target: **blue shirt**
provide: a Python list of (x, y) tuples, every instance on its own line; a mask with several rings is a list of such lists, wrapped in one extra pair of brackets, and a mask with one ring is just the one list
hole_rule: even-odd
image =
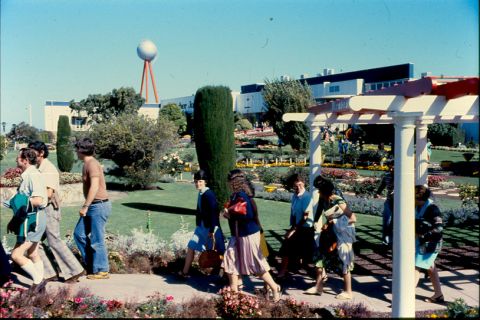
[(313, 213), (312, 196), (308, 191), (304, 191), (304, 193), (300, 195), (294, 193), (292, 199), (291, 208), (290, 225), (295, 226), (301, 221), (303, 217), (305, 212), (308, 212), (308, 216), (305, 223), (301, 226), (306, 227), (313, 227)]

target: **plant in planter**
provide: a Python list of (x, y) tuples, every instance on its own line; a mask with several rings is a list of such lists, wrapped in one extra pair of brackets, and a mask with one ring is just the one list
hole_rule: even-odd
[(465, 160), (468, 162), (473, 158), (474, 154), (475, 153), (467, 152), (462, 154)]

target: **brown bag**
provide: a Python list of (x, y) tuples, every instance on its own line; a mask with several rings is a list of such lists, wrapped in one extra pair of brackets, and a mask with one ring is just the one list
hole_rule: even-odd
[(215, 249), (215, 238), (211, 239), (213, 240), (212, 249), (208, 249), (202, 252), (199, 257), (198, 261), (200, 268), (204, 269), (209, 268), (216, 268), (220, 267), (222, 261), (222, 257), (221, 256)]

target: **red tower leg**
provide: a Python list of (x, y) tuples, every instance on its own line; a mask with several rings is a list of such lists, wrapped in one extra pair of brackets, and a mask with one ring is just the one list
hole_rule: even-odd
[(149, 60), (147, 68), (149, 69), (150, 74), (153, 87), (155, 97), (157, 105), (159, 102), (156, 86), (155, 81), (155, 79), (153, 73), (152, 67), (150, 62)]
[(144, 66), (142, 74), (142, 79), (141, 86), (140, 95), (142, 95), (144, 83), (144, 80), (147, 66), (147, 62), (148, 61), (144, 60)]

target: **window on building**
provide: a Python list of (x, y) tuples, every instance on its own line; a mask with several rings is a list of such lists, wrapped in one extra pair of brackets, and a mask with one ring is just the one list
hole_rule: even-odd
[(330, 93), (339, 92), (339, 86), (337, 85), (335, 86), (331, 86), (329, 87), (329, 91)]
[(78, 128), (82, 128), (85, 124), (86, 126), (87, 118), (85, 117), (81, 117), (73, 116), (71, 119), (71, 124), (77, 127)]

